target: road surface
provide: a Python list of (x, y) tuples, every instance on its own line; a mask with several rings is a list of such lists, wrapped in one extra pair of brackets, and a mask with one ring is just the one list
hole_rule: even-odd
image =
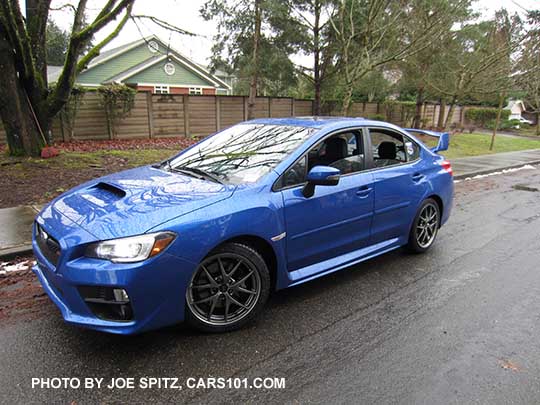
[[(540, 168), (456, 183), (456, 202), (450, 222), (440, 231), (435, 247), (425, 255), (413, 255), (398, 251), (301, 286), (277, 293), (271, 300), (265, 313), (257, 323), (241, 331), (220, 335), (201, 334), (180, 326), (132, 337), (113, 336), (75, 328), (63, 323), (56, 308), (40, 295), (35, 284), (25, 307), (0, 318), (0, 403), (67, 402), (192, 402), (197, 403), (240, 402), (303, 403), (307, 402), (354, 403), (540, 403), (540, 191)], [(184, 386), (188, 377), (238, 377), (252, 383), (254, 377), (285, 377), (286, 387), (279, 389), (191, 389), (162, 388), (86, 389), (32, 387), (32, 378), (70, 377), (79, 378), (101, 377), (106, 384), (113, 378), (133, 377), (139, 383), (144, 376), (177, 378)]]

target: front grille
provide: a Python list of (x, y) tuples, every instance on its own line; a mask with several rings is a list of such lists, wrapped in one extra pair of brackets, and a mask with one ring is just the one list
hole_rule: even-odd
[(60, 245), (57, 240), (52, 237), (37, 223), (35, 223), (35, 229), (36, 241), (39, 248), (41, 252), (45, 257), (48, 261), (56, 267), (57, 266), (61, 251)]

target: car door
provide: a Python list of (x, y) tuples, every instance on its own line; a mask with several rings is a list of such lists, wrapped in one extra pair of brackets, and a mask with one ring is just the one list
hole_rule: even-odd
[(408, 235), (409, 227), (419, 204), (426, 192), (428, 185), (424, 171), (424, 163), (420, 158), (420, 147), (412, 140), (400, 132), (385, 128), (368, 128), (369, 136), (373, 157), (372, 163), (373, 167), (374, 195), (374, 213), (371, 231), (371, 244), (373, 244)]
[[(339, 133), (327, 138), (313, 148), (300, 159), (285, 173), (282, 193), (284, 205), (284, 216), (286, 227), (288, 270), (292, 271), (365, 247), (369, 241), (374, 200), (372, 173), (365, 170), (364, 141), (361, 131), (350, 131)], [(313, 197), (306, 198), (302, 193), (306, 173), (313, 167), (322, 164), (339, 168), (342, 173), (338, 185), (332, 186), (316, 186)], [(336, 145), (334, 137), (341, 137), (345, 142), (338, 141), (341, 158), (333, 161), (329, 145)]]

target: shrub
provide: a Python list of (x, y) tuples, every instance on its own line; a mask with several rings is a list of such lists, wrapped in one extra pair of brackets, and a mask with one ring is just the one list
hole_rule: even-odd
[[(522, 125), (519, 121), (514, 119), (510, 120), (506, 119), (502, 120), (502, 118), (497, 129), (500, 130), (512, 129), (518, 127)], [(488, 129), (494, 129), (495, 125), (496, 119), (492, 119), (487, 122), (485, 126)]]
[(81, 86), (75, 85), (72, 89), (69, 98), (67, 102), (59, 112), (59, 116), (61, 123), (62, 140), (66, 141), (65, 130), (69, 131), (68, 132), (68, 139), (73, 141), (74, 135), (75, 121), (78, 111), (80, 107), (83, 103), (83, 99), (87, 89)]
[[(497, 109), (491, 108), (470, 108), (465, 110), (465, 118), (470, 122), (477, 126), (490, 128), (487, 126), (491, 121), (495, 121), (497, 116)], [(510, 114), (510, 110), (501, 110), (501, 122), (507, 120)], [(491, 129), (495, 125), (491, 122)]]
[(108, 126), (109, 136), (112, 140), (115, 136), (115, 128), (119, 121), (126, 116), (130, 112), (134, 105), (136, 90), (123, 84), (110, 84), (99, 87), (97, 90), (101, 98), (101, 104), (105, 111)]

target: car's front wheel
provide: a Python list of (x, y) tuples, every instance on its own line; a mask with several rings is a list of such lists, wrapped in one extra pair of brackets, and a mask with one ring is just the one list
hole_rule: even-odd
[(433, 245), (439, 228), (440, 220), (440, 210), (437, 202), (430, 198), (424, 200), (417, 212), (410, 231), (409, 238), (407, 246), (409, 250), (418, 253), (422, 253), (428, 250)]
[(186, 319), (191, 325), (200, 330), (208, 332), (223, 332), (230, 331), (240, 328), (259, 314), (268, 298), (270, 290), (270, 274), (267, 266), (260, 254), (250, 247), (239, 243), (228, 243), (219, 247), (205, 258), (194, 273), (186, 292)]

